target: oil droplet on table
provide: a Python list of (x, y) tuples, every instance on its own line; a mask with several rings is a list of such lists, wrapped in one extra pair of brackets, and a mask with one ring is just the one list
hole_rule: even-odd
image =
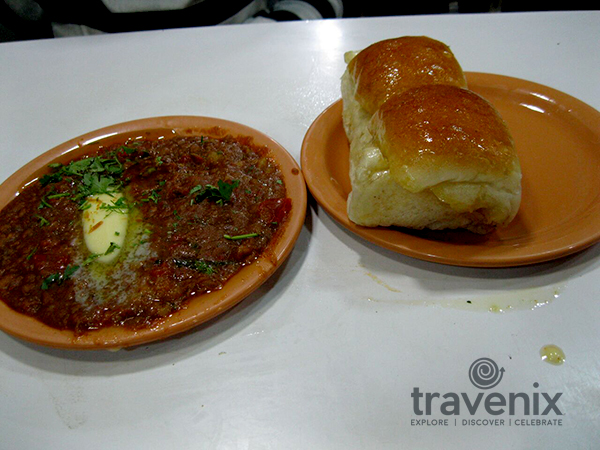
[(509, 311), (522, 310), (534, 310), (549, 304), (554, 300), (558, 299), (561, 294), (562, 288), (560, 287), (546, 286), (548, 287), (541, 287), (508, 291), (499, 294), (478, 296), (472, 298), (463, 303), (457, 302), (456, 307), (462, 307), (463, 309), (489, 311), (493, 313), (504, 313)]
[(554, 345), (546, 345), (540, 350), (540, 354), (542, 361), (544, 361), (554, 365), (560, 365), (564, 363), (565, 359), (565, 355), (562, 349)]

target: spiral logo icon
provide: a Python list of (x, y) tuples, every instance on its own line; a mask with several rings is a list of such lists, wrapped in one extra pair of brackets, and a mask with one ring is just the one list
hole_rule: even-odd
[(491, 389), (499, 384), (503, 376), (504, 368), (499, 369), (497, 364), (491, 358), (479, 358), (472, 363), (469, 370), (469, 378), (473, 385), (480, 389)]

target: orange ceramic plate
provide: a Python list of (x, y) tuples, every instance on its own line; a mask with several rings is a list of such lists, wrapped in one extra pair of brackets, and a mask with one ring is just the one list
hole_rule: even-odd
[(75, 349), (112, 349), (137, 345), (164, 338), (185, 331), (222, 313), (235, 305), (259, 287), (280, 266), (290, 253), (298, 237), (304, 222), (307, 196), (305, 183), (299, 167), (291, 155), (276, 142), (264, 134), (246, 126), (225, 120), (192, 116), (171, 116), (137, 120), (107, 127), (73, 139), (56, 147), (33, 160), (10, 177), (0, 187), (0, 209), (5, 206), (21, 188), (47, 171), (48, 164), (55, 161), (64, 162), (92, 151), (98, 143), (107, 144), (147, 134), (154, 135), (160, 130), (159, 134), (198, 135), (217, 137), (227, 134), (252, 137), (255, 145), (268, 147), (271, 156), (278, 164), (282, 172), (288, 195), (292, 200), (292, 207), (286, 227), (271, 250), (228, 280), (223, 289), (192, 298), (187, 307), (157, 323), (153, 327), (134, 331), (119, 327), (105, 328), (78, 336), (69, 331), (62, 331), (49, 327), (35, 319), (16, 312), (0, 300), (0, 329), (10, 334), (28, 341), (53, 347)]
[(346, 199), (351, 188), (348, 172), (349, 149), (341, 118), (342, 100), (338, 101), (326, 109), (310, 127), (303, 142), (301, 162), (307, 185), (319, 204), (343, 226), (369, 241), (391, 250), (420, 259), (452, 265), (478, 267), (499, 267), (516, 266), (543, 262), (571, 254), (592, 245), (600, 239), (600, 113), (594, 109), (569, 95), (542, 85), (519, 79), (497, 75), (480, 73), (467, 73), (469, 88), (489, 100), (498, 110), (507, 123), (514, 137), (522, 168), (522, 202), (518, 215), (508, 227), (482, 237), (465, 231), (418, 231), (399, 228), (370, 228), (358, 226), (349, 220), (346, 211)]

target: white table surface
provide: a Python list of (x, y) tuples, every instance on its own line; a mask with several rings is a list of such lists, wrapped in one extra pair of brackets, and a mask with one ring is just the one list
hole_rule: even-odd
[[(600, 245), (561, 261), (514, 269), (467, 269), (428, 263), (383, 250), (347, 232), (311, 200), (302, 233), (288, 261), (264, 287), (218, 319), (176, 339), (116, 352), (75, 352), (43, 348), (0, 334), (0, 449), (352, 449), (431, 448), (568, 449), (600, 448)], [(320, 111), (339, 98), (339, 79), (344, 69), (343, 53), (385, 38), (407, 35), (427, 35), (449, 44), (465, 71), (487, 72), (523, 78), (561, 90), (600, 110), (600, 12), (561, 12), (397, 17), (214, 27), (0, 44), (0, 180), (37, 155), (66, 140), (104, 126), (143, 117), (190, 114), (230, 119), (261, 130), (281, 143), (299, 161), (303, 136)], [(502, 381), (494, 390), (507, 397), (513, 392), (563, 394), (557, 401), (563, 416), (488, 415), (481, 409), (472, 417), (463, 403), (459, 415), (443, 416), (436, 402), (432, 416), (416, 416), (410, 394), (416, 386), (422, 392), (465, 393), (473, 400), (480, 391), (469, 382), (468, 367), (479, 357), (489, 357), (505, 370)], [(561, 418), (562, 425), (463, 425), (463, 419), (510, 419)], [(566, 352), (566, 363), (558, 367), (542, 361), (538, 352), (546, 344), (556, 344)], [(415, 425), (412, 420), (450, 418), (449, 426)], [(490, 304), (515, 304), (514, 310), (499, 314), (486, 310)], [(453, 306), (468, 299), (478, 306), (471, 311)], [(534, 300), (549, 304), (533, 309), (527, 306)]]

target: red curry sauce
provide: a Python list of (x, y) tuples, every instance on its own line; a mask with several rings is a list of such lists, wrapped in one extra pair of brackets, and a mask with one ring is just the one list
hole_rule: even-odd
[[(218, 289), (235, 273), (266, 251), (283, 228), (291, 206), (280, 171), (265, 149), (253, 145), (251, 141), (228, 136), (220, 139), (204, 137), (177, 137), (159, 140), (135, 140), (109, 146), (70, 165), (53, 165), (52, 172), (26, 188), (0, 212), (0, 299), (18, 312), (34, 317), (52, 327), (82, 332), (108, 326), (145, 327), (181, 309), (195, 296)], [(107, 265), (94, 261), (84, 243), (81, 216), (87, 193), (108, 188), (123, 191), (130, 217), (126, 241), (115, 264)]]

